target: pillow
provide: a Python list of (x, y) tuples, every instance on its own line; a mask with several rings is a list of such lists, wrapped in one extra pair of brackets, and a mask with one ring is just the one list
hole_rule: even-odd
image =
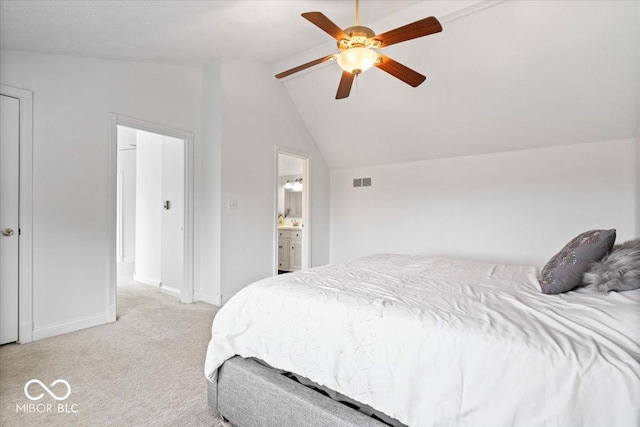
[(602, 292), (631, 290), (640, 288), (640, 238), (638, 238), (613, 247), (610, 253), (604, 257), (601, 261), (593, 263), (583, 277), (583, 283), (589, 288)]
[(546, 294), (556, 294), (568, 291), (580, 285), (584, 274), (589, 268), (591, 263), (599, 261), (612, 249), (616, 236), (616, 229), (610, 230), (590, 230), (579, 235), (573, 239), (544, 266), (541, 275), (541, 291)]

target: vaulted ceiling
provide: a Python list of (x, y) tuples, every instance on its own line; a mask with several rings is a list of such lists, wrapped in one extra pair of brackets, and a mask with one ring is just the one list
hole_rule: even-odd
[[(379, 33), (433, 14), (444, 25), (441, 33), (391, 46), (384, 53), (427, 76), (426, 82), (414, 89), (375, 68), (360, 75), (348, 99), (334, 100), (341, 71), (334, 61), (288, 78), (283, 84), (331, 169), (634, 137), (637, 133), (640, 71), (640, 3), (635, 1), (361, 1), (361, 22)], [(353, 1), (183, 1), (165, 2), (143, 1), (28, 1), (0, 3), (0, 48), (193, 65), (202, 65), (216, 56), (271, 63), (274, 73), (337, 51), (330, 37), (299, 16), (303, 12), (320, 10), (342, 28), (353, 25)]]
[[(460, 12), (436, 15), (442, 22), (443, 32), (383, 49), (385, 54), (427, 76), (427, 80), (415, 89), (377, 69), (361, 74), (348, 99), (334, 100), (340, 74), (340, 68), (334, 63), (288, 80), (284, 84), (331, 168), (341, 168), (428, 159), (634, 137), (638, 126), (640, 10), (638, 2), (585, 1), (508, 1), (491, 5), (459, 18)], [(400, 24), (400, 15), (405, 23), (427, 16), (433, 4), (424, 2), (387, 19), (371, 24), (375, 32), (383, 32)], [(313, 49), (306, 55), (298, 55), (296, 60), (304, 62), (335, 51), (335, 45), (331, 42), (320, 48)], [(282, 68), (291, 64), (286, 62), (275, 66)]]

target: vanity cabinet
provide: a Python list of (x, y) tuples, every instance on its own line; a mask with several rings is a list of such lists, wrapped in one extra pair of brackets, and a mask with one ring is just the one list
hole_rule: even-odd
[(278, 270), (287, 271), (296, 271), (301, 269), (302, 263), (302, 231), (292, 230), (278, 230)]
[(289, 264), (290, 262), (290, 270), (296, 271), (301, 270), (302, 266), (302, 244), (301, 239), (296, 239), (292, 238), (290, 241), (290, 246), (291, 248)]
[(290, 250), (290, 246), (289, 239), (279, 237), (278, 242), (278, 270), (289, 270)]

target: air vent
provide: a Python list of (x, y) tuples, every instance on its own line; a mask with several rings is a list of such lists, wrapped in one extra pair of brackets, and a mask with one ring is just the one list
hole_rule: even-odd
[(372, 179), (373, 178), (370, 177), (366, 178), (361, 178), (353, 179), (353, 186), (354, 188), (359, 187), (371, 187), (372, 185)]

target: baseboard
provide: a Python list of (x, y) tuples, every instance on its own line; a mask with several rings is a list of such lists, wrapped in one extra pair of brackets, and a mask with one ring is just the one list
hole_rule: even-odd
[(33, 328), (33, 341), (51, 337), (68, 333), (96, 326), (104, 324), (109, 322), (109, 313), (105, 313), (97, 315), (79, 318), (42, 327)]
[(136, 281), (145, 284), (157, 287), (159, 287), (163, 284), (160, 280), (146, 276), (145, 276), (135, 273), (133, 277), (134, 281)]
[(161, 285), (159, 288), (159, 291), (165, 294), (167, 294), (175, 297), (179, 299), (181, 298), (181, 293), (179, 289), (172, 288), (165, 285)]
[(152, 286), (159, 290), (161, 292), (165, 294), (170, 295), (179, 299), (181, 298), (181, 294), (180, 290), (169, 286), (163, 285), (162, 281), (144, 276), (142, 276), (136, 273), (133, 278), (135, 281)]
[(198, 301), (202, 301), (213, 305), (220, 306), (220, 298), (215, 296), (211, 294), (204, 293), (200, 293), (196, 292), (194, 296), (195, 300)]
[(26, 322), (21, 324), (20, 323), (19, 332), (19, 338), (18, 343), (23, 344), (29, 343), (33, 341), (33, 324), (30, 322)]
[(113, 305), (112, 305), (107, 308), (107, 312), (108, 322), (115, 322), (117, 318), (117, 308), (115, 304)]

